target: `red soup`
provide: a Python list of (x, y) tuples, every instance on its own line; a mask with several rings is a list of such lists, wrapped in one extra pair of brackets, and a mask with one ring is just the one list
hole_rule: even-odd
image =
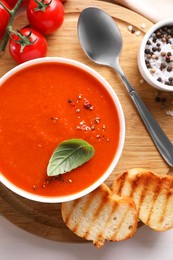
[[(110, 95), (100, 82), (87, 72), (79, 68), (69, 64), (59, 63), (45, 63), (33, 65), (22, 70), (13, 75), (0, 86), (0, 171), (3, 176), (18, 187), (36, 195), (53, 196), (71, 195), (84, 189), (98, 180), (106, 170), (112, 161), (118, 147), (120, 135), (120, 124), (117, 110)], [(50, 158), (55, 148), (63, 141), (72, 138), (78, 138), (83, 139), (90, 143), (95, 149), (95, 154), (90, 161), (72, 171), (53, 178), (48, 177), (46, 169)]]

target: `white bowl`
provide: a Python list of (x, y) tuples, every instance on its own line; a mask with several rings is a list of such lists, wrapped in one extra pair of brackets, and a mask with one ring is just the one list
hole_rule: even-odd
[(86, 71), (98, 80), (107, 90), (111, 96), (114, 103), (117, 109), (119, 117), (120, 125), (120, 135), (118, 148), (116, 153), (111, 163), (107, 169), (99, 179), (95, 183), (84, 190), (73, 195), (49, 197), (45, 196), (36, 195), (32, 193), (26, 191), (18, 187), (12, 183), (0, 172), (0, 181), (8, 188), (19, 195), (28, 199), (41, 202), (54, 203), (68, 201), (76, 199), (83, 196), (87, 194), (96, 188), (107, 179), (114, 169), (118, 162), (120, 158), (123, 149), (125, 137), (125, 123), (123, 111), (119, 100), (117, 96), (112, 88), (106, 80), (99, 74), (91, 68), (81, 63), (74, 60), (64, 58), (46, 57), (47, 58), (42, 58), (29, 61), (19, 65), (14, 68), (5, 74), (0, 80), (0, 85), (2, 85), (9, 77), (29, 66), (31, 66), (34, 64), (47, 63), (51, 62), (69, 64), (79, 68)]
[[(145, 61), (144, 53), (147, 41), (149, 40), (149, 38), (156, 30), (165, 26), (172, 26), (173, 28), (173, 18), (168, 18), (170, 19), (166, 19), (162, 20), (154, 25), (148, 30), (143, 39), (140, 46), (138, 54), (138, 66), (141, 74), (144, 79), (152, 86), (159, 90), (166, 91), (173, 91), (173, 86), (167, 85), (158, 81), (151, 73), (147, 67)], [(173, 77), (173, 69), (172, 72), (170, 74), (171, 77)], [(173, 48), (172, 50), (172, 58), (173, 56)], [(157, 56), (157, 51), (156, 54)]]

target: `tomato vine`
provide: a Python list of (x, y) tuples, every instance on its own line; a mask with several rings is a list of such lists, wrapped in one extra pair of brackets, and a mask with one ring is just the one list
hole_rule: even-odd
[[(7, 2), (10, 0), (0, 0), (0, 18), (3, 23), (1, 23), (0, 32), (0, 37), (2, 40), (0, 46), (0, 58), (5, 50), (9, 40), (9, 50), (11, 55), (14, 60), (20, 63), (30, 59), (41, 57), (46, 54), (47, 48), (47, 43), (46, 39), (43, 35), (52, 33), (59, 29), (62, 24), (64, 20), (64, 8), (62, 2), (66, 2), (62, 0), (13, 0), (13, 7)], [(14, 19), (20, 7), (26, 5), (27, 2), (26, 11), (26, 15), (29, 23), (29, 27), (25, 30), (22, 28), (16, 32), (13, 29), (13, 25)], [(23, 29), (26, 35), (21, 33)], [(34, 42), (32, 41), (34, 37)]]
[(15, 16), (23, 1), (24, 0), (18, 0), (16, 4), (13, 9), (11, 9), (7, 8), (3, 2), (1, 0), (0, 3), (9, 14), (10, 16), (10, 18), (7, 26), (6, 29), (2, 42), (0, 48), (0, 52), (4, 52), (10, 36), (10, 32), (11, 32)]

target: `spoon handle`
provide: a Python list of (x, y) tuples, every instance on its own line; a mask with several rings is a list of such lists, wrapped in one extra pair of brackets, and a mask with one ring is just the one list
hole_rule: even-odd
[(119, 74), (125, 85), (137, 109), (145, 125), (155, 144), (160, 153), (168, 164), (173, 167), (173, 145), (166, 135), (147, 108), (137, 93), (128, 81), (124, 74), (121, 73), (121, 70), (116, 70)]
[(144, 123), (154, 142), (157, 148), (160, 152), (163, 157), (168, 164), (173, 167), (173, 145), (164, 132), (156, 121), (148, 110), (147, 108), (139, 96), (136, 92), (137, 91), (132, 91), (131, 90), (130, 95)]

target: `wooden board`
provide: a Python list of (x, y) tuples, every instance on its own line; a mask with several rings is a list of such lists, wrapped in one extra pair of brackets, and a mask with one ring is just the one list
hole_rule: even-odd
[[(77, 23), (80, 12), (87, 6), (96, 6), (106, 11), (114, 18), (121, 30), (124, 44), (122, 54), (120, 59), (120, 63), (125, 73), (147, 106), (168, 136), (173, 142), (173, 131), (172, 118), (166, 116), (165, 112), (154, 100), (156, 91), (146, 83), (140, 84), (141, 77), (138, 70), (137, 63), (137, 53), (139, 45), (146, 31), (151, 27), (152, 23), (143, 17), (127, 9), (113, 4), (100, 1), (90, 1), (68, 0), (65, 4), (65, 20), (62, 28), (55, 33), (47, 37), (49, 49), (48, 56), (57, 56), (71, 58), (77, 60), (86, 64), (93, 68), (103, 76), (112, 86), (119, 98), (124, 111), (126, 123), (126, 138), (123, 153), (119, 162), (115, 170), (106, 182), (109, 186), (113, 182), (115, 175), (133, 167), (146, 167), (160, 174), (167, 174), (170, 170), (168, 166), (159, 154), (139, 117), (135, 108), (123, 84), (115, 72), (108, 68), (94, 64), (85, 55), (80, 47), (77, 35)], [(74, 235), (64, 224), (61, 217), (60, 208), (61, 204), (52, 204), (33, 202), (20, 197), (7, 189), (0, 183), (0, 214), (16, 225), (29, 232), (34, 234), (51, 240), (69, 242), (82, 242), (83, 240)], [(7, 50), (5, 54), (0, 61), (0, 76), (16, 65), (12, 60)], [(15, 26), (19, 29), (28, 22), (23, 14), (16, 18)], [(128, 25), (132, 25), (142, 33), (138, 37), (127, 30)], [(171, 95), (165, 92), (164, 96), (170, 101)], [(146, 23), (146, 29), (141, 28), (142, 23)], [(165, 105), (169, 107), (169, 101)]]

